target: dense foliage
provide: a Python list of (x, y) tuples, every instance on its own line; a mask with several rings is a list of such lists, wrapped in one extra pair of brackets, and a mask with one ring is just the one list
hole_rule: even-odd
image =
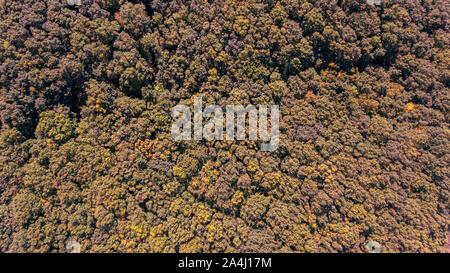
[[(449, 123), (450, 95), (449, 3), (445, 0), (412, 0), (382, 1), (381, 6), (367, 5), (365, 0), (218, 0), (166, 1), (82, 0), (80, 6), (68, 5), (66, 0), (0, 1), (0, 252), (64, 252), (70, 239), (79, 242), (84, 252), (366, 252), (365, 244), (372, 239), (380, 242), (383, 252), (444, 252), (448, 233), (450, 139)], [(276, 152), (261, 152), (256, 141), (174, 141), (170, 134), (172, 107), (180, 103), (192, 105), (193, 97), (203, 95), (204, 104), (228, 105), (233, 104), (279, 104), (281, 109), (280, 146)]]

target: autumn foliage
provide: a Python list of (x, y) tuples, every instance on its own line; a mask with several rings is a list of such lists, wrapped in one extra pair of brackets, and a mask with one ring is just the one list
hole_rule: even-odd
[[(381, 244), (383, 252), (443, 252), (448, 236), (450, 139), (449, 122), (450, 92), (449, 10), (447, 1), (423, 0), (382, 1), (382, 6), (370, 6), (363, 0), (328, 1), (323, 0), (169, 1), (82, 0), (82, 6), (69, 6), (65, 0), (0, 1), (0, 252), (65, 252), (67, 241), (79, 241), (82, 252), (366, 252), (367, 241), (374, 240)], [(205, 104), (280, 105), (280, 148), (274, 152), (261, 152), (256, 141), (174, 141), (170, 134), (171, 108), (180, 103), (191, 105), (194, 97), (202, 95)]]

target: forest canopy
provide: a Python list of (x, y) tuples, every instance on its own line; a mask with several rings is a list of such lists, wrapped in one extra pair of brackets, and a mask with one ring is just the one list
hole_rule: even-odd
[[(367, 252), (366, 245), (369, 241), (380, 242), (382, 252), (444, 252), (448, 237), (450, 138), (449, 124), (450, 92), (449, 2), (434, 0), (409, 0), (383, 1), (378, 5), (369, 5), (366, 0), (193, 0), (189, 1), (63, 0), (0, 1), (0, 252), (65, 252), (68, 241), (79, 242), (82, 252)], [(256, 141), (175, 141), (170, 134), (172, 108), (179, 104), (192, 105), (195, 96), (202, 96), (204, 104), (229, 105), (280, 105), (280, 147), (272, 152), (261, 151)]]

